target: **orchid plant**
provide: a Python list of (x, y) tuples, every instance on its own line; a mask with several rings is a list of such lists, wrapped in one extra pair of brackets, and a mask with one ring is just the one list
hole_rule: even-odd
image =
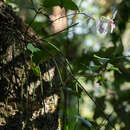
[[(116, 26), (115, 25), (114, 20), (116, 16), (117, 12), (117, 9), (114, 13), (112, 18), (108, 17), (110, 16), (104, 17), (106, 16), (101, 16), (100, 18), (96, 18), (93, 16), (87, 13), (83, 13), (81, 12), (75, 13), (77, 14), (81, 14), (86, 16), (87, 18), (88, 16), (87, 24), (91, 18), (96, 24), (96, 29), (99, 34), (104, 34), (104, 35), (108, 33), (110, 29), (110, 33), (112, 33)], [(54, 18), (56, 19), (51, 21), (54, 21), (52, 22), (59, 21), (59, 19), (62, 19), (67, 16), (65, 15), (61, 16), (63, 17)], [(75, 14), (68, 14), (70, 15), (66, 15), (68, 16), (75, 15)]]

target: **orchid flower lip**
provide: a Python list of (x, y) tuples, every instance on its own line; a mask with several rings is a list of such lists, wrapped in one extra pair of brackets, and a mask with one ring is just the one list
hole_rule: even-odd
[(114, 24), (114, 22), (115, 21), (111, 20), (110, 19), (109, 24)]

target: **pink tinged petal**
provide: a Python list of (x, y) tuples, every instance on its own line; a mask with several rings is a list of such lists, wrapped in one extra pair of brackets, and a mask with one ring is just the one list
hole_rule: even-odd
[(111, 26), (111, 33), (112, 33), (115, 27), (114, 21), (112, 19), (109, 23)]
[(115, 24), (111, 24), (111, 33), (112, 33), (115, 27)]

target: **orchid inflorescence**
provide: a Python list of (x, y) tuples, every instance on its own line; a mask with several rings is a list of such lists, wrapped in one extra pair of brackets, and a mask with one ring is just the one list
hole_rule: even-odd
[(88, 17), (89, 17), (87, 21), (87, 24), (91, 18), (96, 24), (96, 29), (99, 34), (104, 34), (104, 35), (108, 33), (110, 29), (110, 33), (112, 33), (116, 26), (115, 25), (114, 20), (116, 16), (117, 12), (117, 9), (114, 13), (112, 18), (108, 17), (110, 16), (104, 17), (106, 16), (102, 16), (99, 18), (95, 18), (94, 16), (84, 13), (79, 13), (84, 15)]
[[(96, 18), (88, 13), (84, 13), (80, 12), (76, 13), (77, 14), (81, 14), (86, 16), (87, 18), (88, 16), (87, 23), (88, 23), (91, 18), (96, 24), (96, 29), (99, 34), (104, 34), (104, 35), (108, 33), (110, 29), (110, 33), (112, 33), (116, 26), (115, 25), (114, 20), (116, 16), (117, 12), (117, 9), (114, 13), (112, 18), (108, 17), (110, 16), (104, 17), (106, 16), (101, 16), (100, 18)], [(52, 20), (53, 22), (60, 21), (60, 19), (64, 19), (63, 18), (68, 16), (75, 15), (75, 14), (68, 14), (70, 15), (65, 16), (67, 15), (64, 15), (60, 17), (56, 18)], [(53, 18), (51, 17), (50, 17), (51, 19)]]
[(107, 34), (110, 28), (110, 33), (112, 33), (116, 26), (115, 25), (114, 21), (113, 20), (115, 19), (117, 12), (116, 10), (113, 15), (113, 16), (112, 20), (108, 15), (107, 17), (103, 16), (101, 16), (99, 20), (99, 18), (94, 18), (94, 19), (96, 22), (96, 28), (98, 33), (101, 34)]

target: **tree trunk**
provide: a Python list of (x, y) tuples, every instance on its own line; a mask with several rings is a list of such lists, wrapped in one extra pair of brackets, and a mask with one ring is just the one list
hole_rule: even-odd
[[(32, 29), (28, 28), (28, 27), (13, 11), (11, 7), (3, 2), (0, 2), (0, 129), (8, 130), (15, 129), (20, 130), (27, 129), (32, 130), (30, 129), (39, 130), (60, 130), (60, 119), (58, 116), (59, 108), (60, 94), (60, 90), (57, 84), (58, 80), (56, 76), (56, 70), (51, 60), (45, 63), (40, 65), (41, 73), (41, 77), (37, 77), (33, 72), (30, 66), (30, 57), (28, 53), (26, 48), (28, 43), (31, 43), (36, 46), (39, 46), (40, 42), (38, 37), (35, 34)], [(53, 71), (54, 75), (52, 82), (52, 87), (50, 87), (50, 83), (45, 79), (47, 75), (47, 73)], [(45, 68), (46, 64), (51, 67)]]

